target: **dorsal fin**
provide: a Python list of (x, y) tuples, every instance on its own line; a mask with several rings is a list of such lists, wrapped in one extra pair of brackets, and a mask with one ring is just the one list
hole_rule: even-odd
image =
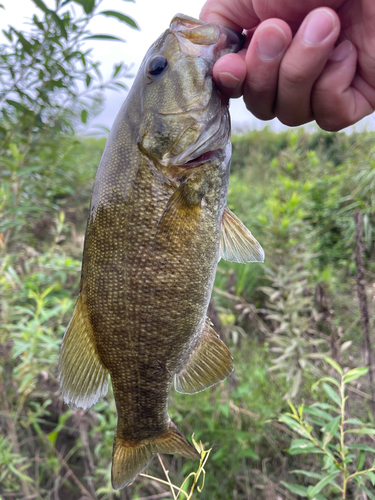
[(230, 211), (228, 207), (225, 207), (222, 219), (220, 245), (221, 249), (220, 256), (225, 260), (232, 262), (242, 263), (251, 262), (264, 262), (264, 252), (261, 246), (242, 222)]
[(193, 394), (204, 390), (227, 378), (233, 372), (233, 359), (228, 349), (213, 328), (210, 320), (207, 317), (205, 324), (196, 347), (192, 353), (184, 368), (175, 376), (175, 389), (179, 392), (189, 394)]
[(66, 330), (61, 347), (58, 370), (60, 386), (65, 402), (71, 407), (81, 408), (85, 410), (89, 408), (106, 395), (108, 388), (108, 372), (101, 361), (95, 343), (91, 325), (87, 308), (80, 295), (74, 310), (72, 318)]

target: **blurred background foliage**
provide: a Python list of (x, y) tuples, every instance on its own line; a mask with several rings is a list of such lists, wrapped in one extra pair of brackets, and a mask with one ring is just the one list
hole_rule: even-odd
[[(319, 391), (316, 382), (323, 377), (340, 380), (336, 366), (325, 361), (324, 356), (352, 370), (372, 363), (375, 292), (375, 150), (373, 133), (331, 133), (294, 130), (276, 133), (267, 128), (233, 135), (233, 155), (228, 204), (261, 243), (266, 253), (266, 263), (242, 265), (220, 261), (209, 315), (234, 356), (235, 372), (225, 383), (193, 396), (171, 393), (170, 416), (188, 434), (213, 447), (206, 469), (205, 488), (195, 496), (205, 499), (358, 499), (375, 499), (375, 477), (371, 476), (375, 453), (374, 432), (349, 433), (347, 448), (342, 443), (332, 399), (346, 419), (367, 429), (374, 429), (374, 402), (369, 374), (347, 381), (345, 407), (328, 391)], [(131, 487), (115, 493), (110, 486), (110, 467), (116, 416), (112, 393), (88, 411), (70, 410), (63, 402), (56, 378), (59, 347), (77, 297), (83, 240), (91, 187), (105, 139), (84, 137), (76, 128), (100, 108), (103, 88), (125, 86), (126, 65), (115, 66), (111, 81), (102, 82), (98, 63), (82, 48), (84, 38), (103, 35), (90, 33), (89, 23), (102, 3), (91, 0), (57, 2), (55, 10), (49, 10), (41, 0), (34, 0), (41, 15), (33, 17), (31, 30), (24, 34), (10, 27), (5, 33), (9, 42), (0, 45), (0, 391), (0, 498), (5, 499), (154, 499), (171, 497), (168, 487), (149, 478), (138, 478)], [(310, 413), (308, 422), (299, 417), (304, 426), (315, 426), (318, 437), (327, 432), (333, 442), (331, 453), (343, 454), (348, 481), (345, 494), (336, 487), (343, 472), (319, 453), (299, 443), (299, 429), (290, 424), (288, 399), (295, 411), (305, 405)], [(196, 464), (178, 457), (162, 457), (174, 484), (180, 484)], [(363, 328), (363, 296), (358, 298), (358, 264), (354, 253), (361, 253), (370, 337), (368, 343)], [(160, 463), (154, 459), (148, 470), (151, 475), (165, 479)], [(103, 10), (133, 28), (136, 23), (123, 14)], [(361, 213), (361, 246), (356, 233), (355, 213)], [(330, 415), (336, 424), (326, 429), (324, 422)], [(323, 409), (328, 411), (321, 421), (313, 414)], [(66, 10), (69, 3), (76, 3), (76, 11)], [(363, 469), (371, 472), (364, 476), (354, 474)], [(324, 488), (316, 487), (317, 480), (325, 481)]]

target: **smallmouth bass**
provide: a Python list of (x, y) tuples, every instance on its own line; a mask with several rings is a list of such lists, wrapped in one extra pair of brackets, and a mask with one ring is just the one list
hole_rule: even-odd
[(145, 468), (156, 453), (178, 454), (188, 458), (199, 458), (199, 453), (170, 419), (168, 413), (168, 398), (173, 382), (177, 391), (190, 394), (203, 390), (227, 378), (233, 370), (233, 360), (226, 346), (220, 339), (206, 315), (219, 257), (236, 262), (264, 261), (263, 250), (248, 230), (226, 206), (231, 148), (228, 105), (222, 101), (212, 81), (212, 68), (216, 60), (226, 53), (239, 51), (242, 44), (241, 36), (229, 29), (178, 14), (174, 17), (170, 26), (147, 52), (132, 88), (114, 123), (100, 162), (94, 184), (84, 246), (80, 294), (71, 320), (64, 335), (59, 362), (59, 380), (64, 400), (69, 406), (88, 409), (107, 393), (109, 373), (112, 381), (118, 416), (112, 463), (112, 485), (116, 490), (125, 487)]

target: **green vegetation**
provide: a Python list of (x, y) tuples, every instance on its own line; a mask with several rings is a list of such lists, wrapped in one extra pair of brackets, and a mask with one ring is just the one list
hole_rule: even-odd
[[(205, 498), (270, 498), (274, 495), (290, 499), (306, 496), (324, 481), (318, 499), (355, 498), (360, 489), (373, 499), (374, 423), (368, 375), (363, 377), (345, 391), (345, 423), (357, 421), (360, 432), (347, 434), (348, 448), (335, 450), (342, 429), (336, 426), (338, 413), (326, 388), (318, 394), (313, 387), (320, 378), (328, 376), (333, 384), (335, 369), (323, 360), (326, 355), (352, 370), (364, 365), (366, 354), (356, 290), (354, 211), (360, 209), (364, 215), (364, 266), (369, 309), (373, 303), (375, 267), (373, 230), (374, 218), (373, 192), (368, 188), (375, 171), (370, 133), (348, 135), (288, 131), (278, 134), (265, 130), (234, 138), (234, 160), (228, 202), (231, 209), (247, 224), (265, 248), (266, 264), (239, 265), (221, 261), (219, 265), (210, 315), (234, 355), (236, 370), (226, 383), (194, 396), (171, 394), (170, 415), (183, 430), (213, 449), (206, 464), (205, 488), (194, 496)], [(103, 140), (76, 138), (60, 132), (53, 150), (42, 151), (38, 159), (42, 166), (48, 157), (48, 175), (45, 179), (38, 171), (24, 171), (35, 158), (20, 158), (17, 145), (7, 148), (7, 165), (12, 162), (12, 169), (2, 168), (1, 188), (10, 193), (16, 184), (19, 195), (3, 198), (1, 218), (1, 392), (0, 477), (2, 498), (26, 497), (49, 498), (52, 490), (62, 498), (115, 498), (109, 481), (113, 434), (117, 423), (112, 395), (88, 411), (70, 410), (63, 404), (55, 375), (59, 346), (77, 295), (85, 219), (89, 204), (89, 195)], [(286, 420), (289, 398), (300, 411), (300, 425), (313, 427), (316, 442), (323, 442), (325, 431), (330, 433), (328, 449), (332, 455), (343, 453), (347, 477), (346, 497), (341, 494), (335, 462), (328, 467), (323, 453), (315, 453), (313, 444), (298, 456), (299, 431)], [(146, 497), (168, 491), (168, 486), (142, 476), (120, 498)], [(196, 465), (177, 457), (162, 457), (172, 482), (178, 486)], [(150, 475), (166, 480), (160, 463), (155, 459), (148, 470)], [(247, 145), (247, 156), (236, 162), (236, 151)], [(370, 310), (370, 322), (374, 323), (374, 311)], [(359, 476), (356, 469), (370, 471)], [(361, 428), (359, 422), (371, 422)], [(36, 211), (43, 205), (43, 215)]]
[[(295, 474), (299, 474), (319, 480), (316, 485), (308, 487), (282, 482), (290, 491), (302, 497), (324, 499), (320, 491), (331, 489), (330, 498), (335, 490), (341, 493), (343, 498), (347, 497), (348, 484), (354, 480), (359, 489), (368, 494), (370, 499), (374, 496), (365, 484), (369, 478), (373, 487), (375, 483), (375, 460), (370, 460), (371, 467), (363, 469), (366, 461), (366, 451), (373, 456), (375, 449), (365, 444), (357, 444), (356, 439), (348, 438), (348, 434), (375, 436), (375, 430), (371, 424), (367, 424), (356, 418), (346, 418), (346, 387), (349, 382), (356, 380), (368, 372), (368, 368), (355, 368), (344, 373), (340, 366), (330, 358), (324, 358), (340, 375), (340, 382), (332, 377), (323, 377), (314, 386), (318, 386), (321, 382), (324, 391), (330, 403), (315, 403), (310, 406), (302, 405), (297, 409), (290, 403), (291, 413), (284, 414), (279, 419), (305, 439), (293, 439), (288, 452), (292, 455), (311, 453), (323, 454), (324, 460), (324, 466), (320, 473), (303, 470), (291, 471)], [(355, 460), (357, 464), (356, 470), (352, 468)]]
[[(266, 263), (242, 265), (220, 261), (209, 315), (235, 358), (235, 372), (225, 383), (193, 396), (171, 393), (170, 416), (189, 435), (211, 452), (203, 468), (179, 457), (161, 456), (162, 463), (155, 459), (147, 470), (150, 477), (140, 477), (127, 489), (115, 493), (110, 486), (110, 467), (116, 416), (112, 392), (87, 412), (68, 409), (63, 402), (56, 377), (59, 347), (78, 293), (82, 246), (92, 183), (105, 140), (77, 136), (74, 131), (77, 121), (85, 119), (85, 103), (77, 93), (73, 97), (75, 112), (61, 107), (46, 71), (44, 84), (38, 75), (35, 88), (15, 88), (2, 100), (0, 138), (0, 491), (1, 499), (127, 499), (172, 497), (163, 466), (173, 484), (180, 485), (192, 471), (199, 471), (187, 481), (177, 499), (186, 498), (194, 486), (193, 498), (255, 500), (314, 498), (331, 500), (375, 498), (375, 467), (373, 371), (362, 367), (374, 364), (371, 348), (375, 318), (375, 151), (372, 133), (308, 133), (304, 130), (275, 133), (267, 129), (233, 136), (233, 158), (228, 205), (252, 231), (266, 251)], [(28, 50), (40, 50), (38, 43), (9, 30), (13, 57), (26, 66), (47, 55), (29, 55)], [(53, 14), (43, 11), (43, 19), (34, 20), (40, 36), (56, 36), (49, 48), (66, 42), (64, 30)], [(10, 60), (3, 45), (0, 66), (1, 93), (9, 82), (4, 76)], [(70, 39), (79, 23), (60, 14), (58, 2), (56, 12)], [(38, 92), (38, 109), (29, 107), (27, 93)], [(95, 2), (75, 2), (87, 6), (83, 16), (91, 16)], [(366, 314), (370, 332), (366, 334)]]

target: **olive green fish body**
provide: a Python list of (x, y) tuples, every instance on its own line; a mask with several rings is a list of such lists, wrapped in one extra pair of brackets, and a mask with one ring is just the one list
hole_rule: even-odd
[(179, 15), (173, 19), (170, 27), (148, 51), (132, 88), (114, 123), (95, 178), (85, 241), (80, 294), (71, 320), (64, 335), (59, 362), (59, 378), (64, 400), (71, 406), (87, 409), (106, 394), (110, 373), (118, 415), (118, 423), (113, 453), (112, 484), (117, 489), (127, 485), (144, 469), (157, 452), (177, 454), (190, 458), (199, 458), (199, 454), (168, 416), (168, 399), (173, 381), (177, 391), (193, 394), (225, 379), (233, 369), (232, 356), (214, 330), (206, 314), (219, 257), (238, 262), (263, 259), (263, 251), (251, 234), (225, 205), (228, 185), (230, 154), (230, 124), (228, 106), (222, 102), (212, 82), (212, 68), (217, 57), (240, 48), (240, 37), (230, 30)]
[[(183, 368), (204, 327), (205, 318), (219, 255), (219, 234), (227, 187), (228, 169), (218, 176), (217, 169), (212, 169), (211, 176), (207, 173), (208, 202), (191, 216), (194, 220), (189, 224), (161, 234), (164, 210), (177, 189), (176, 184), (160, 178), (145, 158), (141, 158), (138, 170), (133, 181), (132, 191), (126, 202), (120, 197), (101, 195), (95, 217), (91, 218), (87, 230), (82, 281), (82, 289), (88, 309), (100, 358), (111, 375), (119, 418), (118, 435), (125, 439), (146, 439), (162, 433), (168, 425), (167, 401), (174, 375)], [(188, 212), (195, 209), (193, 205), (184, 209)], [(121, 174), (117, 179), (117, 186), (121, 186)]]

